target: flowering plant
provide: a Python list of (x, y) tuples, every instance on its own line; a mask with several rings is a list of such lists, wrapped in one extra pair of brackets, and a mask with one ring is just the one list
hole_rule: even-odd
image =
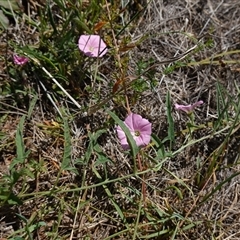
[(26, 57), (17, 55), (18, 54), (13, 54), (13, 60), (14, 64), (19, 65), (23, 65), (25, 64), (30, 60)]
[(185, 111), (183, 112), (187, 113), (188, 119), (189, 117), (189, 122), (186, 123), (188, 124), (186, 124), (190, 134), (192, 134), (194, 131), (195, 130), (199, 128), (199, 126), (196, 126), (194, 122), (194, 115), (193, 110), (198, 106), (202, 105), (203, 103), (204, 102), (200, 100), (200, 101), (194, 103), (189, 105), (183, 105), (175, 104), (175, 109), (182, 111)]
[(188, 114), (192, 113), (195, 108), (200, 105), (203, 104), (203, 100), (202, 102), (201, 100), (193, 104), (187, 105), (183, 105), (175, 104), (175, 108), (176, 110), (180, 110), (186, 112)]
[[(124, 123), (130, 131), (135, 141), (137, 146), (142, 147), (146, 146), (150, 141), (151, 135), (151, 128), (152, 124), (146, 119), (139, 115), (138, 114), (130, 113), (126, 118), (124, 122)], [(130, 147), (128, 143), (126, 135), (120, 126), (117, 126), (116, 130), (117, 130), (118, 137), (123, 148), (125, 150), (129, 149)]]
[(92, 57), (101, 57), (107, 53), (107, 49), (106, 45), (99, 35), (81, 35), (78, 42), (78, 46), (81, 51), (87, 56)]

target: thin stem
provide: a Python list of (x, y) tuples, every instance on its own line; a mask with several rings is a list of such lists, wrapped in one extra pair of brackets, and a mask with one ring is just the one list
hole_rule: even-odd
[[(146, 187), (145, 180), (145, 176), (143, 173), (142, 182), (142, 190), (143, 202), (145, 206), (146, 196)], [(141, 157), (139, 153), (137, 155), (138, 163), (140, 172), (141, 170), (142, 172), (143, 168), (141, 161)]]
[(108, 14), (109, 22), (111, 26), (111, 30), (113, 38), (114, 45), (116, 50), (116, 56), (119, 66), (120, 71), (121, 73), (121, 77), (123, 84), (124, 92), (126, 101), (126, 105), (128, 114), (132, 113), (131, 112), (128, 99), (127, 93), (127, 89), (125, 81), (125, 74), (124, 74), (121, 62), (120, 53), (119, 55), (119, 50), (115, 34), (113, 30), (112, 23), (112, 19), (110, 13), (110, 9), (109, 9), (107, 0), (105, 0), (106, 4), (106, 6)]
[(53, 81), (64, 93), (81, 111), (81, 107), (77, 101), (64, 89), (52, 75), (42, 66), (41, 66), (40, 62), (36, 59), (30, 56), (29, 57), (26, 53), (26, 55), (41, 67), (41, 68)]

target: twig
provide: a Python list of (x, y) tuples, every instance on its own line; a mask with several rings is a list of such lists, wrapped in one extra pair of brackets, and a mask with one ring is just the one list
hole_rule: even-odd
[[(146, 194), (146, 187), (144, 175), (145, 176), (143, 173), (142, 185), (142, 189), (143, 203), (145, 206)], [(137, 154), (139, 169), (139, 171), (142, 171), (143, 169), (141, 161), (141, 157), (140, 157), (139, 153)]]
[(64, 93), (81, 111), (81, 107), (77, 101), (64, 89), (52, 75), (42, 66), (41, 66), (40, 62), (36, 59), (26, 54), (30, 59), (34, 61), (37, 65), (41, 67), (41, 68), (53, 81)]
[[(125, 95), (126, 103), (128, 114), (132, 113), (131, 112), (128, 99), (127, 94), (125, 80), (124, 74), (125, 75), (122, 68), (121, 60), (119, 52), (119, 48), (116, 46), (118, 46), (114, 31), (113, 30), (112, 26), (111, 25), (111, 30), (113, 38), (113, 40), (115, 47), (117, 50), (117, 51), (116, 55), (119, 66), (120, 71), (121, 73), (121, 77), (123, 81), (123, 86)], [(107, 0), (105, 0), (106, 4), (107, 12), (108, 12), (108, 16), (110, 24), (110, 26), (112, 22), (110, 21), (112, 20), (110, 14), (110, 9), (109, 9)]]

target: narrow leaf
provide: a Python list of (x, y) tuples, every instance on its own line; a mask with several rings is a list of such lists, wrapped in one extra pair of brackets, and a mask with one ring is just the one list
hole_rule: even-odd
[(16, 157), (12, 163), (10, 168), (12, 169), (14, 165), (19, 164), (25, 163), (24, 162), (26, 156), (24, 143), (23, 138), (23, 130), (25, 118), (26, 117), (24, 114), (20, 120), (20, 121), (17, 128), (15, 143), (16, 145), (17, 156)]
[(217, 186), (217, 187), (210, 192), (210, 193), (204, 196), (202, 201), (199, 203), (201, 204), (208, 200), (214, 193), (221, 189), (222, 186), (226, 183), (231, 181), (232, 179), (240, 174), (240, 172), (237, 172), (233, 174), (218, 185)]
[(34, 95), (33, 99), (31, 100), (28, 112), (28, 119), (31, 117), (32, 113), (38, 99), (38, 95), (36, 95), (38, 94)]
[(123, 121), (120, 120), (117, 115), (110, 111), (107, 111), (107, 112), (114, 120), (122, 129), (126, 135), (128, 143), (129, 143), (132, 153), (132, 154), (134, 158), (134, 160), (136, 156), (139, 150), (139, 149), (136, 144), (135, 140), (133, 138), (132, 133), (131, 135), (130, 131), (123, 122)]
[(70, 168), (71, 160), (71, 139), (69, 127), (68, 122), (66, 118), (66, 117), (63, 119), (64, 123), (64, 150), (63, 159), (61, 165), (62, 170), (68, 170), (66, 169)]
[(0, 0), (0, 6), (5, 8), (5, 9), (17, 11), (21, 9), (20, 8), (18, 4), (18, 1), (16, 0)]
[(7, 29), (9, 26), (9, 21), (7, 17), (6, 17), (2, 11), (1, 9), (0, 12), (0, 24), (4, 27), (2, 28)]
[(171, 150), (172, 142), (173, 144), (175, 138), (174, 129), (174, 122), (172, 117), (171, 108), (171, 104), (170, 95), (168, 91), (166, 99), (167, 111), (168, 128), (168, 137), (170, 141), (170, 148)]

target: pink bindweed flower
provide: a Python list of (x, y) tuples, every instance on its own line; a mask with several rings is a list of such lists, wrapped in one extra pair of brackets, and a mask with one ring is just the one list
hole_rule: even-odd
[(78, 46), (81, 51), (86, 55), (90, 57), (101, 57), (107, 53), (107, 49), (106, 45), (99, 35), (81, 35), (78, 42)]
[(201, 100), (193, 104), (187, 105), (183, 105), (175, 104), (175, 108), (176, 110), (180, 110), (186, 112), (188, 114), (189, 114), (198, 106), (202, 104), (203, 104), (203, 100), (202, 102)]
[[(142, 118), (140, 115), (131, 113), (131, 114), (128, 115), (124, 122), (125, 124), (129, 129), (135, 141), (137, 146), (142, 147), (146, 146), (150, 141), (151, 133), (152, 132), (151, 128), (152, 124), (146, 119)], [(116, 129), (117, 131), (118, 137), (123, 148), (125, 150), (129, 149), (130, 147), (127, 141), (127, 138), (124, 132), (119, 125)]]
[(26, 64), (29, 60), (27, 57), (16, 55), (18, 54), (13, 54), (13, 58), (14, 64), (18, 65), (22, 65)]

